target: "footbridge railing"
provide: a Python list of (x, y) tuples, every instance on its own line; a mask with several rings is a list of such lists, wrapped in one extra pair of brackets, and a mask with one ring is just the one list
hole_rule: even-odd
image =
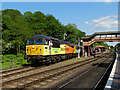
[(97, 37), (93, 38), (91, 41), (85, 42), (83, 42), (83, 46), (89, 46), (96, 42), (107, 42), (120, 41), (120, 37)]

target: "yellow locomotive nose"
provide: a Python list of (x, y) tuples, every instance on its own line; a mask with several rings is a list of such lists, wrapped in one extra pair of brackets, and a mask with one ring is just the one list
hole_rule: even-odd
[(26, 48), (26, 55), (44, 55), (44, 51), (43, 48), (44, 50), (44, 45), (27, 45)]

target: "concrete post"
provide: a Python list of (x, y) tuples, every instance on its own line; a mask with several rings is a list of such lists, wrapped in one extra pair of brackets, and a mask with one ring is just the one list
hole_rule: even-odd
[[(80, 47), (79, 47), (78, 51), (78, 58), (80, 58)], [(80, 46), (80, 39), (78, 39), (78, 47), (79, 45)]]

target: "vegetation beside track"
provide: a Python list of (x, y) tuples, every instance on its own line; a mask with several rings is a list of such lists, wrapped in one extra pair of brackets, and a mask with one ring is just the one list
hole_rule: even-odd
[[(8, 55), (2, 55), (2, 63), (1, 61), (2, 65), (2, 70), (14, 68), (18, 67), (22, 67), (22, 65), (29, 64), (31, 63), (26, 62), (28, 61), (24, 59), (24, 54), (19, 54), (15, 55), (11, 54), (6, 54)], [(66, 60), (66, 62), (60, 62), (63, 64), (68, 64), (73, 63), (79, 61), (81, 61), (87, 59), (93, 58), (94, 57), (90, 57), (84, 58), (86, 57), (80, 57), (80, 59), (78, 59), (77, 57), (69, 60)]]
[(18, 67), (22, 67), (22, 65), (26, 64), (30, 64), (27, 62), (28, 61), (24, 59), (24, 54), (19, 54), (15, 55), (11, 54), (6, 54), (8, 55), (2, 55), (2, 63), (1, 61), (2, 65), (2, 70), (7, 69)]

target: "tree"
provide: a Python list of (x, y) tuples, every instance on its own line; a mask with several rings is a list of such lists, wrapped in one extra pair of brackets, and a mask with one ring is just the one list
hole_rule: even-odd
[[(29, 23), (25, 21), (25, 18), (19, 11), (15, 10), (7, 9), (9, 10), (3, 10), (3, 19), (2, 17), (3, 21), (3, 25), (2, 26), (3, 30), (2, 34), (3, 40), (5, 40), (6, 43), (11, 43), (12, 47), (13, 46), (15, 47), (10, 49), (14, 49), (11, 51), (14, 51), (14, 54), (17, 54), (19, 52), (20, 54), (20, 48), (23, 49), (25, 49), (25, 43), (28, 38), (28, 37), (32, 36), (34, 32), (32, 30), (29, 26)], [(13, 16), (11, 14), (12, 12)]]
[(78, 27), (74, 24), (69, 24), (65, 26), (66, 28), (66, 32), (68, 36), (67, 35), (67, 39), (68, 39), (70, 43), (74, 43), (77, 44), (77, 41), (79, 37), (81, 39), (84, 35), (85, 37), (85, 32), (83, 32), (76, 28)]
[(74, 24), (69, 24), (65, 26), (58, 20), (52, 15), (47, 14), (47, 15), (39, 11), (37, 11), (33, 13), (29, 11), (25, 12), (23, 16), (20, 12), (20, 11), (12, 9), (6, 9), (2, 11), (2, 38), (4, 42), (3, 43), (3, 53), (5, 54), (9, 53), (14, 54), (20, 53), (21, 51), (25, 51), (25, 47), (27, 39), (32, 36), (35, 35), (40, 34), (45, 35), (63, 40), (63, 34), (66, 33), (67, 33), (68, 36), (65, 38), (69, 39), (69, 42), (77, 44), (77, 40), (82, 37), (85, 36), (85, 32), (83, 32), (77, 28), (78, 27)]

